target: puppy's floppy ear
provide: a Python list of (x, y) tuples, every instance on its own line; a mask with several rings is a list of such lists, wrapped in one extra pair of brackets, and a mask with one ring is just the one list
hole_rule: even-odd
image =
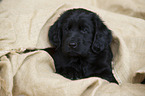
[(50, 27), (48, 36), (51, 44), (55, 46), (57, 48), (59, 48), (61, 44), (61, 32), (60, 21), (58, 20)]
[(94, 32), (95, 30), (94, 35), (92, 46), (92, 48), (93, 52), (98, 53), (102, 51), (107, 47), (109, 46), (112, 40), (112, 35), (110, 30), (104, 25), (102, 20), (100, 19), (98, 15), (94, 14), (93, 13), (92, 21), (93, 19), (94, 27)]

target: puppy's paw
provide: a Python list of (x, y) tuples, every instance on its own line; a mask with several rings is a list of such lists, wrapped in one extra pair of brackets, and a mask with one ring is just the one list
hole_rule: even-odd
[(82, 74), (79, 73), (81, 72), (79, 72), (75, 69), (71, 67), (67, 67), (63, 68), (60, 68), (55, 71), (59, 74), (60, 74), (69, 79), (74, 80), (81, 78)]

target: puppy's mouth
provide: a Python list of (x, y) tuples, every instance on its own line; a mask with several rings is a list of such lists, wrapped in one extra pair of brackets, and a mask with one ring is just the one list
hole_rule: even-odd
[(80, 56), (80, 54), (74, 51), (70, 51), (70, 52), (65, 53), (70, 56)]
[(64, 53), (68, 56), (76, 56), (74, 57), (78, 56), (82, 55), (77, 52), (73, 50), (67, 50), (69, 51), (64, 51)]

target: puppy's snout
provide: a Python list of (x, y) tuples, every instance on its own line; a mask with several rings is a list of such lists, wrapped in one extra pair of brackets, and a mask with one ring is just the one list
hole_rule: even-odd
[(76, 48), (77, 47), (77, 43), (75, 42), (70, 42), (69, 45), (71, 48)]

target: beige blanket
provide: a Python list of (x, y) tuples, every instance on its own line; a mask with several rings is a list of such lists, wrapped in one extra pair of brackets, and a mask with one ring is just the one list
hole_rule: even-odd
[[(0, 4), (0, 96), (145, 96), (145, 85), (139, 83), (145, 79), (145, 0), (3, 0)], [(106, 25), (113, 31), (112, 49), (114, 56), (112, 63), (114, 76), (115, 76), (119, 83), (119, 85), (111, 83), (107, 81), (97, 77), (90, 78), (78, 80), (71, 80), (67, 79), (60, 75), (55, 73), (55, 69), (53, 60), (47, 52), (38, 50), (33, 52), (23, 53), (24, 50), (29, 49), (42, 49), (47, 48), (51, 46), (48, 40), (48, 29), (54, 22), (65, 10), (79, 7), (84, 8), (92, 11), (97, 13), (103, 20)]]

